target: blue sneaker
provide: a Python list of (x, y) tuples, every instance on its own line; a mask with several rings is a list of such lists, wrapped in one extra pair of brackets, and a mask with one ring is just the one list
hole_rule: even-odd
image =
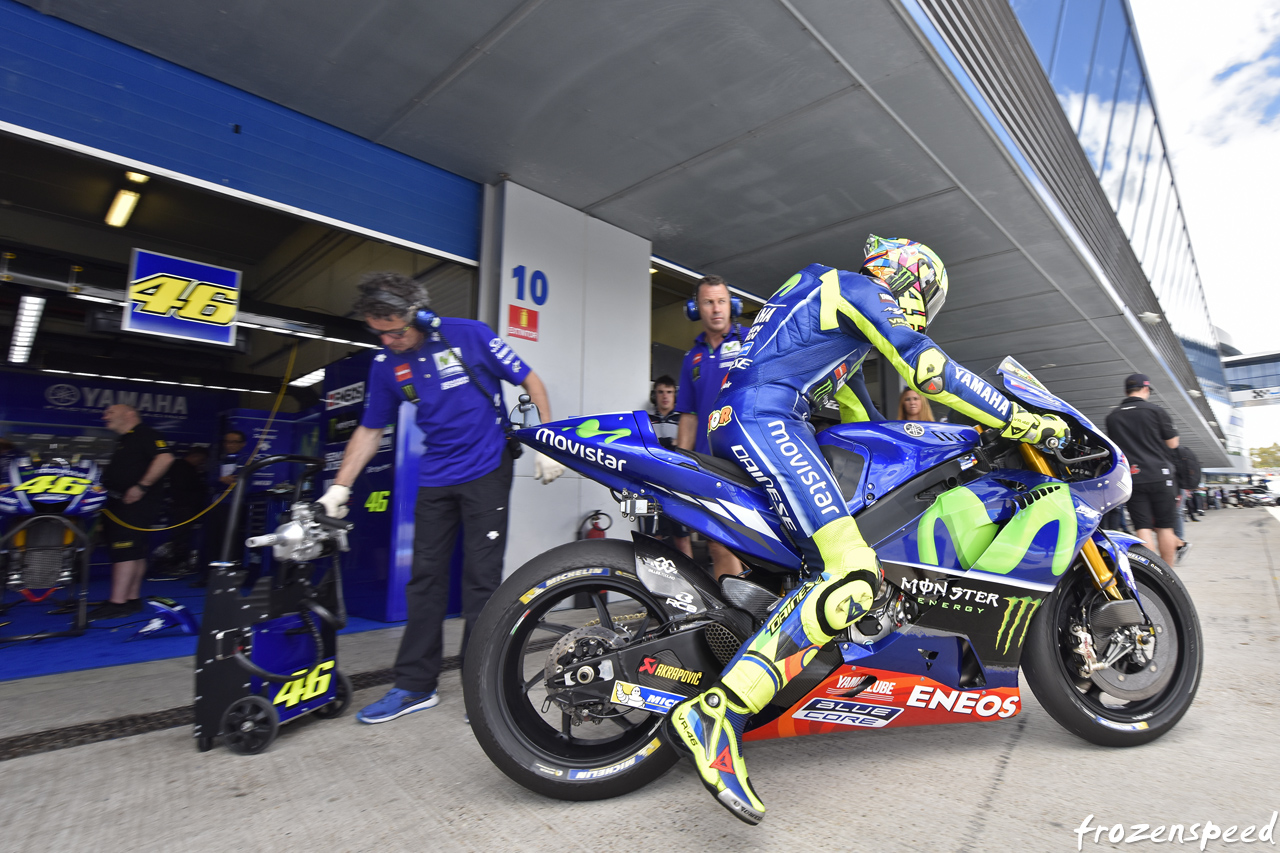
[(414, 712), (431, 708), (437, 705), (439, 700), (436, 690), (426, 693), (416, 693), (393, 687), (383, 698), (365, 707), (357, 714), (356, 719), (363, 723), (372, 724), (386, 722)]

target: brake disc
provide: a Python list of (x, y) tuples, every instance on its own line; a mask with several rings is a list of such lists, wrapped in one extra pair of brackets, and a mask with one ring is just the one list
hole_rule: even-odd
[(1111, 667), (1095, 671), (1089, 679), (1107, 694), (1121, 700), (1134, 701), (1150, 698), (1165, 688), (1175, 675), (1179, 651), (1177, 632), (1172, 628), (1173, 616), (1164, 603), (1149, 587), (1138, 584), (1143, 608), (1156, 632), (1154, 657), (1138, 668), (1128, 654)]
[(549, 696), (554, 692), (552, 682), (559, 677), (563, 678), (567, 670), (570, 683), (594, 680), (596, 673), (593, 668), (590, 677), (583, 679), (578, 677), (575, 668), (579, 669), (590, 661), (626, 645), (629, 637), (607, 629), (597, 624), (573, 630), (564, 635), (549, 651), (544, 672)]

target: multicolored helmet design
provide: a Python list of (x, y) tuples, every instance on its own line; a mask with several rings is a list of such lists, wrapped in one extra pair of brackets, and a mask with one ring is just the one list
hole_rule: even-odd
[(903, 238), (887, 239), (870, 234), (865, 245), (866, 258), (861, 271), (879, 279), (891, 290), (909, 325), (917, 332), (923, 332), (942, 307), (948, 291), (948, 278), (943, 263), (933, 251), (923, 244)]

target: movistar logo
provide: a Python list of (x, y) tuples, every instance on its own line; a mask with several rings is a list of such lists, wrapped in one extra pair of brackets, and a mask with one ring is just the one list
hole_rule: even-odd
[[(1016, 643), (1020, 648), (1034, 613), (1042, 601), (1031, 597), (1005, 597), (1005, 607), (1004, 616), (996, 638), (995, 646), (997, 651), (1003, 654), (1008, 652), (1017, 634)], [(1002, 650), (1001, 645), (1002, 638), (1004, 646)]]
[(589, 419), (573, 427), (562, 427), (560, 431), (566, 431), (570, 429), (575, 429), (576, 435), (582, 439), (595, 438), (602, 435), (609, 435), (610, 438), (605, 439), (604, 443), (608, 444), (620, 438), (631, 436), (631, 430), (627, 428), (621, 428), (613, 430), (601, 430), (598, 419)]

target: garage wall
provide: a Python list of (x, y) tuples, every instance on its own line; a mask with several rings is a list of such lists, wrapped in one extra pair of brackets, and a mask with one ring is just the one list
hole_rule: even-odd
[(188, 179), (328, 221), (468, 263), (478, 260), (481, 185), (127, 46), (7, 0), (0, 0), (0, 32), (5, 36), (0, 55), (0, 130), (102, 155), (139, 169)]
[[(650, 338), (650, 242), (508, 181), (499, 187), (502, 214), (498, 240), (498, 332), (547, 384), (554, 418), (639, 409), (647, 403)], [(590, 511), (601, 508), (615, 518), (611, 536), (628, 539), (630, 527), (618, 517), (616, 506), (605, 488), (570, 471), (548, 486), (533, 480), (533, 454), (528, 452), (517, 462), (506, 564), (508, 574), (541, 552), (575, 538), (579, 524)], [(512, 309), (536, 313), (537, 341), (513, 333), (509, 321)], [(537, 290), (531, 286), (535, 273), (541, 273)]]

